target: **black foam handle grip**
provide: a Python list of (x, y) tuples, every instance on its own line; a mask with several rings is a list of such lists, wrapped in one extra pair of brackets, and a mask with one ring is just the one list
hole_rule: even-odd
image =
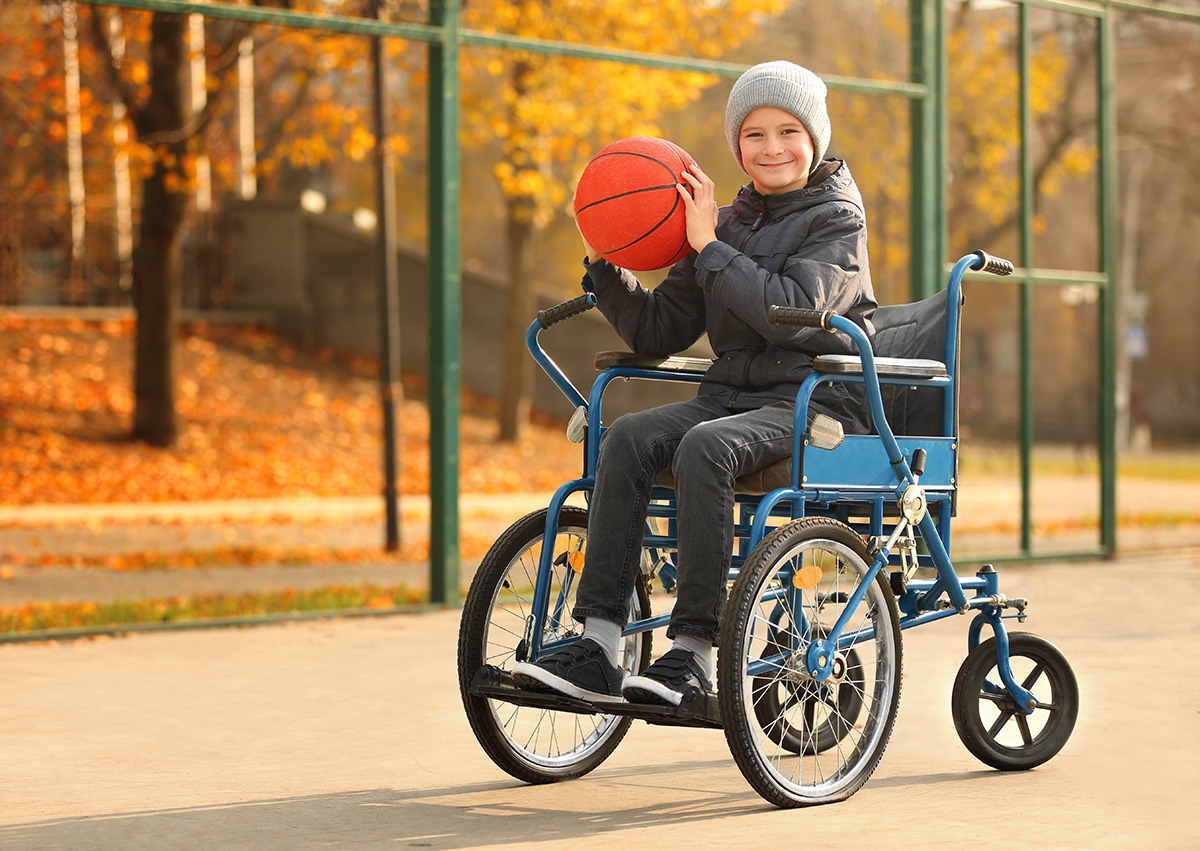
[(585, 312), (594, 306), (594, 298), (587, 293), (571, 300), (538, 312), (537, 317), (540, 326), (545, 329), (559, 322)]
[(978, 270), (1000, 276), (1007, 276), (1013, 274), (1015, 266), (1012, 262), (1002, 258), (992, 256), (981, 250), (976, 252), (980, 260), (980, 265), (974, 267)]
[(829, 319), (836, 314), (832, 311), (788, 307), (774, 304), (768, 311), (768, 320), (771, 324), (782, 325), (793, 325), (807, 327), (818, 327), (827, 330), (831, 330)]

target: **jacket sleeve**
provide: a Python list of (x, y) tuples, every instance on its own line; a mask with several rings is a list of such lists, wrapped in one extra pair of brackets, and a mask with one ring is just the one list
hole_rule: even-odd
[(603, 260), (586, 266), (588, 278), (597, 299), (597, 305), (621, 338), (634, 352), (655, 356), (668, 356), (685, 350), (699, 339), (705, 330), (704, 294), (696, 284), (694, 263), (696, 256), (694, 252), (675, 264), (664, 281), (652, 290), (645, 289), (633, 273)]
[(867, 267), (866, 225), (862, 212), (851, 204), (831, 204), (825, 215), (815, 221), (800, 245), (780, 248), (790, 254), (778, 273), (769, 272), (744, 253), (723, 242), (712, 243), (698, 256), (696, 276), (701, 287), (770, 344), (790, 349), (802, 349), (805, 341), (823, 332), (819, 329), (771, 325), (767, 320), (769, 308), (774, 305), (834, 311), (853, 319), (857, 309), (867, 296), (860, 281), (860, 271)]

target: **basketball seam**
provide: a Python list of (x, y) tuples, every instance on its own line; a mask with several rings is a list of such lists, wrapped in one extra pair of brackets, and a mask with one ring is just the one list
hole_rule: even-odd
[[(596, 160), (617, 156), (624, 156), (637, 157), (651, 161), (662, 166), (669, 171), (673, 172), (662, 160), (657, 157), (642, 153), (633, 151), (613, 151), (599, 154), (594, 159)], [(678, 153), (672, 149), (667, 149), (672, 153), (679, 159)]]
[(675, 189), (678, 184), (667, 184), (663, 185), (648, 187), (643, 187), (625, 192), (609, 196), (586, 204), (577, 211), (577, 214), (585, 211), (594, 206), (608, 202), (616, 199), (623, 198), (646, 192), (657, 191), (667, 189)]
[(671, 208), (663, 218), (651, 228), (630, 243), (615, 249), (611, 249), (601, 253), (605, 254), (614, 254), (634, 246), (654, 233), (671, 219), (678, 207), (679, 203), (679, 199), (677, 196)]

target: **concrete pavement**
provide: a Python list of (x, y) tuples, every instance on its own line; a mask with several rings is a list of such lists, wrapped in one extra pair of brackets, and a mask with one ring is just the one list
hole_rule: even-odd
[(1200, 787), (1200, 684), (1194, 650), (1200, 640), (1200, 555), (1002, 568), (1002, 590), (1031, 598), (1029, 629), (1054, 641), (1072, 661), (1082, 692), (1077, 730), (1061, 755), (1032, 772), (1005, 774), (981, 766), (958, 742), (948, 708), (953, 677), (965, 652), (965, 621), (953, 619), (905, 633), (905, 676), (897, 729), (876, 775), (849, 802), (815, 809), (780, 811), (765, 804), (740, 777), (720, 732), (636, 725), (610, 760), (582, 780), (534, 788), (514, 782), (492, 765), (475, 742), (460, 709), (454, 665), (458, 612), (453, 610), (375, 619), (300, 623), (246, 629), (166, 633), (58, 644), (0, 646), (0, 850), (137, 849), (505, 848), (739, 848), (787, 845), (821, 848), (1195, 849), (1200, 843), (1194, 799)]

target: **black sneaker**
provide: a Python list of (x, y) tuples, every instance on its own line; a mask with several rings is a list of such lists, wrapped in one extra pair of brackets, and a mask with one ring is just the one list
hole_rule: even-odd
[(534, 663), (522, 662), (513, 666), (512, 677), (517, 686), (527, 690), (556, 692), (575, 698), (592, 701), (619, 698), (621, 694), (622, 671), (610, 662), (604, 649), (592, 639), (581, 639), (554, 652)]
[(712, 687), (706, 674), (697, 662), (694, 654), (681, 648), (674, 648), (653, 663), (641, 675), (628, 677), (624, 682), (622, 692), (626, 700), (632, 703), (649, 703), (679, 706), (684, 696), (694, 691), (709, 692)]

